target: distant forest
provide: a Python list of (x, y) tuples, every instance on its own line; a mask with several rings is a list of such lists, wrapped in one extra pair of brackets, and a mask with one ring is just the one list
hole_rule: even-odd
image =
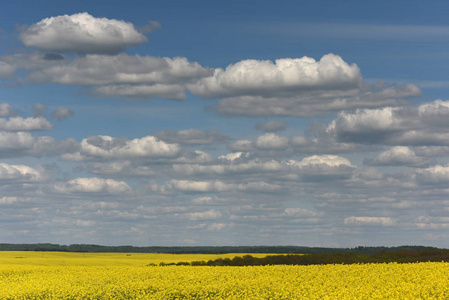
[(394, 252), (412, 250), (423, 250), (438, 249), (433, 247), (417, 246), (381, 247), (367, 247), (361, 246), (353, 248), (336, 248), (314, 247), (292, 246), (195, 246), (191, 247), (179, 246), (170, 247), (156, 246), (141, 247), (129, 246), (106, 246), (87, 244), (80, 244), (62, 245), (46, 243), (30, 244), (14, 244), (0, 243), (0, 251), (46, 251), (69, 252), (85, 252), (98, 253), (102, 252), (113, 253), (158, 253), (181, 254), (214, 254), (237, 253), (262, 253), (285, 254), (315, 254), (338, 253), (346, 253), (371, 254), (385, 252)]
[(219, 258), (214, 260), (170, 263), (160, 263), (159, 266), (176, 265), (205, 266), (253, 266), (276, 265), (313, 265), (336, 264), (353, 264), (376, 263), (406, 263), (429, 262), (449, 262), (449, 249), (424, 248), (426, 249), (402, 250), (390, 252), (384, 251), (373, 253), (357, 253), (353, 252), (339, 253), (317, 253), (305, 255), (290, 254), (284, 255), (270, 255), (260, 258), (249, 255), (244, 255), (243, 257), (237, 256), (233, 258)]

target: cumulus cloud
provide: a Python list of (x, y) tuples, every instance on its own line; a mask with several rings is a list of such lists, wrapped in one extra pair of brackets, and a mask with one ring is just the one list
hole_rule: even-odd
[(80, 145), (73, 139), (68, 139), (64, 141), (55, 141), (52, 137), (46, 136), (33, 137), (29, 132), (14, 132), (0, 131), (0, 157), (8, 157), (31, 156), (40, 157), (45, 156), (58, 155), (64, 153), (69, 153), (78, 149)]
[(227, 183), (223, 181), (217, 180), (204, 181), (182, 180), (171, 180), (164, 185), (160, 187), (156, 187), (156, 190), (165, 191), (176, 191), (190, 193), (219, 192), (240, 191), (263, 192), (276, 192), (281, 190), (281, 187), (275, 184), (271, 184), (259, 181), (257, 182), (250, 182), (238, 184), (231, 183)]
[(267, 133), (263, 135), (258, 137), (255, 144), (258, 149), (270, 150), (274, 150), (283, 149), (287, 148), (289, 144), (289, 140), (288, 138), (279, 136), (273, 133)]
[(322, 57), (320, 61), (307, 57), (292, 59), (288, 58), (284, 59), (279, 59), (274, 62), (270, 61), (246, 60), (230, 65), (225, 69), (216, 69), (213, 76), (202, 79), (193, 85), (189, 86), (189, 90), (195, 94), (206, 98), (210, 98), (251, 95), (252, 96), (265, 96), (275, 94), (280, 96), (284, 93), (290, 94), (299, 92), (305, 89), (310, 89), (317, 88), (331, 90), (335, 87), (342, 87), (346, 89), (356, 88), (360, 83), (361, 79), (360, 70), (355, 64), (350, 65), (345, 62), (338, 55), (329, 54)]
[(2, 181), (6, 180), (10, 181), (27, 182), (31, 182), (40, 181), (44, 179), (44, 174), (40, 171), (31, 167), (23, 165), (11, 165), (4, 163), (0, 163), (0, 180)]
[(275, 132), (283, 130), (286, 128), (286, 124), (285, 122), (275, 121), (268, 121), (270, 122), (261, 123), (257, 123), (256, 125), (256, 129), (262, 130), (266, 132)]
[(9, 131), (39, 131), (50, 130), (55, 127), (49, 121), (42, 117), (33, 117), (29, 118), (15, 117), (10, 117), (9, 120), (4, 119), (0, 119), (0, 130)]
[(129, 47), (137, 45), (147, 41), (147, 38), (136, 30), (133, 24), (120, 20), (101, 18), (96, 18), (85, 12), (71, 15), (65, 15), (47, 18), (30, 26), (21, 32), (19, 36), (24, 45), (45, 51), (56, 52), (98, 53), (105, 54), (115, 54), (124, 50)]
[(447, 184), (449, 181), (449, 165), (436, 165), (423, 169), (417, 170), (416, 172), (418, 181), (428, 184), (439, 184), (443, 183)]
[(349, 225), (376, 225), (387, 226), (391, 226), (395, 225), (396, 221), (394, 219), (387, 217), (358, 217), (352, 216), (344, 219), (344, 224)]
[(300, 161), (291, 160), (287, 163), (292, 167), (297, 168), (302, 179), (308, 181), (315, 181), (335, 179), (347, 179), (351, 177), (356, 168), (349, 160), (343, 157), (335, 155), (314, 155), (312, 156), (306, 157)]
[(119, 54), (114, 56), (100, 55), (89, 55), (48, 65), (39, 65), (28, 73), (27, 79), (32, 82), (51, 82), (60, 84), (93, 87), (93, 93), (99, 95), (121, 97), (161, 97), (179, 100), (185, 98), (185, 85), (199, 78), (209, 74), (210, 70), (194, 62), (190, 62), (185, 58), (181, 57), (169, 58), (163, 58), (147, 56)]
[(169, 130), (156, 133), (155, 136), (165, 141), (170, 143), (174, 143), (190, 145), (200, 145), (215, 144), (224, 143), (228, 141), (230, 137), (223, 135), (217, 130), (210, 130), (202, 131), (195, 129), (190, 129), (186, 130), (181, 130), (176, 132)]
[(228, 66), (225, 70), (217, 68), (212, 76), (203, 78), (196, 83), (188, 86), (189, 90), (194, 94), (206, 98), (221, 98), (216, 112), (227, 115), (262, 116), (280, 116), (303, 117), (326, 114), (346, 109), (351, 109), (367, 107), (377, 107), (397, 105), (396, 98), (414, 97), (420, 95), (420, 89), (413, 85), (400, 86), (370, 85), (364, 83), (359, 68), (354, 64), (350, 65), (337, 55), (327, 53), (318, 62), (311, 57), (278, 59), (274, 63), (270, 61), (245, 60)]
[(152, 136), (146, 136), (146, 137), (129, 140), (107, 136), (92, 136), (82, 140), (80, 144), (81, 150), (79, 154), (87, 159), (90, 157), (104, 159), (143, 158), (155, 159), (162, 158), (174, 158), (178, 156), (181, 150), (180, 146), (176, 144), (168, 144)]
[(302, 168), (312, 166), (316, 166), (325, 165), (331, 167), (347, 166), (353, 168), (355, 168), (354, 167), (349, 160), (340, 156), (332, 155), (314, 155), (305, 158), (298, 162), (293, 160), (289, 162), (291, 165), (296, 166)]
[(235, 153), (230, 153), (223, 155), (219, 157), (220, 160), (231, 161), (231, 162), (237, 160), (241, 158), (245, 158), (249, 157), (249, 153), (237, 152), (233, 152)]
[(422, 157), (418, 157), (413, 150), (408, 147), (402, 146), (397, 146), (385, 151), (380, 153), (373, 159), (368, 159), (364, 161), (366, 164), (371, 165), (394, 166), (422, 167), (431, 164), (432, 161)]
[(398, 145), (409, 146), (407, 145), (426, 146), (440, 146), (449, 145), (449, 134), (447, 133), (449, 114), (448, 101), (435, 100), (437, 101), (422, 104), (417, 107), (387, 107), (380, 109), (360, 109), (353, 112), (341, 112), (336, 119), (329, 124), (326, 130), (328, 134), (334, 135), (337, 141), (370, 144)]
[(66, 107), (59, 107), (54, 111), (53, 111), (51, 115), (53, 119), (54, 118), (59, 120), (63, 120), (68, 118), (74, 115), (74, 112), (70, 109)]
[(131, 189), (126, 182), (122, 181), (117, 181), (110, 179), (106, 179), (98, 178), (92, 177), (94, 178), (78, 178), (64, 182), (59, 182), (55, 183), (54, 187), (57, 192), (66, 194), (75, 193), (97, 193), (120, 194), (127, 193), (131, 191)]

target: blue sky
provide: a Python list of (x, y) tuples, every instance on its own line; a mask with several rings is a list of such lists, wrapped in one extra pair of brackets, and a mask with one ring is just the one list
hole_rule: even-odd
[(448, 247), (449, 207), (449, 137), (448, 64), (449, 28), (446, 14), (449, 4), (443, 1), (284, 1), (275, 4), (271, 1), (16, 1), (5, 4), (0, 14), (0, 241), (7, 243), (90, 243), (108, 245), (224, 245), (289, 245), (347, 247), (362, 245), (423, 245)]

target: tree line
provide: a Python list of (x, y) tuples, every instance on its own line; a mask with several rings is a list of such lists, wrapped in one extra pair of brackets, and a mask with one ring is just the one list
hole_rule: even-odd
[(380, 263), (394, 263), (439, 262), (449, 262), (449, 250), (445, 249), (427, 248), (416, 250), (385, 251), (374, 253), (358, 253), (354, 252), (340, 253), (327, 253), (300, 255), (296, 254), (278, 255), (270, 255), (260, 258), (249, 255), (239, 256), (232, 258), (219, 258), (214, 260), (204, 261), (183, 262), (173, 263), (160, 263), (161, 266), (172, 265), (209, 266), (252, 266), (275, 265), (307, 265), (340, 264)]
[(375, 247), (365, 247), (361, 246), (353, 248), (334, 248), (316, 247), (294, 246), (193, 246), (189, 247), (183, 246), (149, 246), (139, 247), (126, 245), (120, 246), (106, 246), (90, 244), (77, 244), (63, 245), (47, 243), (27, 244), (16, 244), (0, 243), (0, 251), (44, 251), (67, 252), (89, 252), (96, 253), (100, 252), (125, 253), (158, 253), (181, 254), (214, 254), (237, 253), (265, 253), (288, 254), (313, 254), (336, 253), (357, 253), (366, 254), (382, 252), (392, 252), (404, 250), (437, 249), (423, 246)]

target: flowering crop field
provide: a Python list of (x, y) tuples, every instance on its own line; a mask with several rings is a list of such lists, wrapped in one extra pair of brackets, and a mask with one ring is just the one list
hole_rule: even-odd
[[(241, 267), (175, 266), (150, 266), (134, 263), (125, 265), (118, 254), (118, 263), (114, 264), (110, 257), (109, 264), (102, 263), (81, 264), (69, 253), (59, 254), (67, 256), (65, 265), (43, 264), (38, 259), (45, 259), (45, 252), (43, 257), (30, 259), (29, 263), (9, 264), (0, 260), (0, 299), (449, 299), (449, 264), (440, 262), (433, 263), (395, 264), (314, 265), (310, 266), (263, 266)], [(205, 259), (196, 255), (192, 260)], [(181, 257), (178, 261), (186, 261), (186, 257)], [(16, 260), (28, 260), (17, 256)], [(108, 255), (95, 254), (100, 257)], [(220, 254), (214, 257), (225, 257)]]

